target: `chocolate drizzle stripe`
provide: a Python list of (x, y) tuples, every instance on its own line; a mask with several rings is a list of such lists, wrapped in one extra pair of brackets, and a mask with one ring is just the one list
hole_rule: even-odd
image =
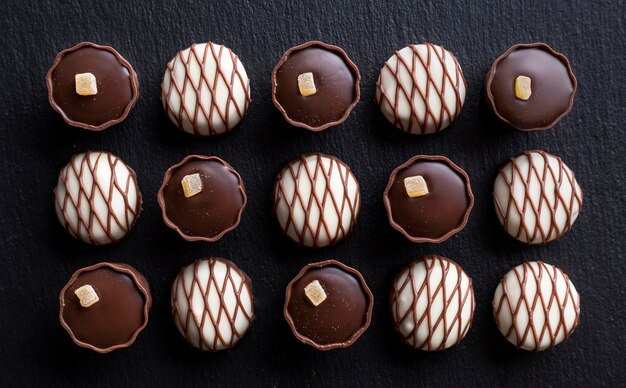
[[(332, 156), (320, 154), (303, 154), (297, 159), (289, 163), (279, 174), (276, 181), (274, 191), (274, 204), (273, 208), (275, 215), (279, 205), (284, 202), (290, 209), (284, 222), (276, 215), (285, 234), (289, 234), (289, 229), (293, 228), (298, 242), (304, 245), (308, 232), (313, 240), (313, 247), (332, 245), (345, 238), (352, 230), (357, 219), (360, 207), (360, 189), (357, 181), (349, 167), (338, 159)], [(333, 230), (325, 218), (325, 210), (327, 206), (331, 206), (338, 220), (336, 228)], [(302, 193), (299, 182), (303, 174), (306, 174), (305, 178), (309, 182), (311, 189), (308, 200), (305, 204), (304, 198), (306, 193)], [(332, 188), (331, 181), (336, 170), (343, 187), (340, 199), (337, 194)], [(283, 181), (286, 175), (290, 176), (294, 183), (294, 195), (290, 198)], [(304, 215), (302, 225), (293, 217), (297, 206), (303, 207)], [(316, 225), (312, 225), (311, 215), (313, 207), (319, 210), (319, 218)], [(316, 190), (317, 182), (323, 179), (325, 187), (321, 199)], [(331, 242), (327, 244), (320, 244), (319, 239), (323, 231)], [(344, 227), (343, 221), (347, 211), (350, 218), (349, 227)], [(315, 157), (315, 166), (312, 172), (307, 159)], [(353, 198), (350, 194), (349, 186), (350, 181), (354, 182), (355, 188)], [(325, 160), (329, 163), (329, 168), (324, 167)]]
[[(475, 305), (472, 281), (458, 264), (449, 259), (433, 255), (429, 255), (410, 264), (400, 273), (394, 282), (391, 298), (392, 314), (396, 331), (401, 335), (404, 342), (416, 348), (429, 351), (436, 351), (443, 350), (453, 345), (458, 345), (471, 326)], [(411, 287), (412, 299), (411, 304), (404, 314), (401, 314), (400, 297), (407, 287)], [(425, 269), (426, 275), (424, 280), (420, 282), (414, 275), (414, 268), (423, 262)], [(443, 302), (443, 308), (438, 315), (432, 314), (432, 305), (439, 296)], [(441, 277), (435, 287), (431, 287), (433, 273), (436, 266), (440, 267), (442, 272)], [(451, 275), (451, 270), (456, 274), (457, 280), (452, 290), (446, 287), (446, 278)], [(425, 320), (428, 328), (428, 335), (424, 340), (420, 340), (418, 332)], [(413, 328), (408, 334), (403, 334), (401, 328), (408, 320), (416, 322)], [(426, 306), (423, 313), (418, 317), (417, 313), (419, 300), (426, 298)], [(464, 321), (463, 314), (466, 303), (470, 303), (470, 317)], [(454, 318), (449, 322), (447, 317), (449, 309), (458, 307)], [(438, 342), (433, 342), (433, 337), (439, 330), (443, 330), (443, 338)], [(447, 344), (449, 337), (456, 331), (456, 339), (454, 344)], [(467, 286), (463, 289), (462, 284), (463, 278), (467, 279)], [(402, 284), (397, 283), (405, 275)]]
[[(55, 189), (56, 204), (63, 217), (62, 221), (65, 228), (75, 238), (97, 245), (116, 242), (131, 229), (141, 209), (141, 197), (134, 172), (116, 156), (106, 152), (85, 151), (87, 152), (73, 156), (69, 163), (60, 173), (59, 182), (63, 183), (65, 194), (63, 198), (59, 198), (57, 189)], [(110, 172), (109, 191), (105, 190), (98, 178), (98, 171), (103, 168), (108, 168)], [(102, 219), (96, 210), (97, 206), (96, 201), (102, 198), (107, 208), (106, 219)], [(124, 201), (123, 215), (113, 207), (113, 199), (118, 193)], [(116, 173), (118, 163), (129, 172), (124, 182), (120, 182)], [(137, 197), (136, 204), (132, 206), (129, 199), (130, 186), (134, 186)], [(94, 236), (93, 230), (97, 227), (101, 228), (106, 236), (105, 241)], [(72, 194), (70, 181), (75, 179), (78, 184), (78, 194), (75, 199)], [(84, 180), (85, 174), (90, 174), (92, 182), (88, 187)], [(114, 231), (117, 227), (121, 230), (121, 237), (116, 237)], [(71, 221), (73, 217), (69, 210), (76, 215), (76, 227)], [(84, 201), (88, 201), (88, 211), (83, 211)], [(101, 167), (99, 163), (107, 163), (108, 167)], [(91, 157), (93, 154), (97, 155), (92, 163)], [(83, 232), (87, 235), (88, 241), (84, 240)]]
[[(572, 289), (568, 276), (558, 268), (539, 261), (534, 268), (533, 263), (526, 262), (515, 268), (501, 280), (502, 294), (499, 300), (494, 300), (494, 317), (499, 328), (502, 326), (499, 320), (501, 311), (505, 308), (511, 313), (511, 324), (506, 331), (501, 330), (504, 336), (520, 348), (525, 344), (530, 334), (533, 338), (534, 346), (530, 350), (537, 351), (553, 347), (562, 341), (557, 341), (559, 335), (563, 333), (563, 341), (567, 340), (579, 323), (580, 302), (578, 293)], [(518, 300), (514, 301), (512, 295), (507, 288), (507, 278), (512, 272), (521, 290)], [(569, 328), (565, 315), (565, 310), (570, 302), (575, 310), (575, 318)], [(538, 309), (543, 313), (544, 324), (539, 331), (534, 324), (533, 315)], [(559, 315), (558, 322), (554, 328), (550, 321), (550, 313), (555, 304), (558, 309)], [(544, 295), (541, 286), (544, 275), (548, 277), (551, 287), (550, 295)], [(563, 279), (566, 287), (563, 299), (559, 297), (557, 288), (559, 276)], [(526, 325), (519, 325), (518, 318), (522, 312), (528, 317)], [(536, 292), (530, 296), (526, 291), (529, 282), (533, 282)], [(546, 335), (550, 338), (548, 346), (541, 345)], [(515, 334), (515, 342), (513, 342), (512, 334)], [(518, 267), (522, 267), (521, 272)]]
[[(542, 151), (527, 151), (515, 158), (510, 159), (509, 163), (511, 167), (509, 176), (507, 175), (506, 166), (499, 171), (499, 175), (509, 187), (507, 204), (501, 204), (494, 190), (494, 197), (496, 212), (503, 225), (512, 236), (521, 241), (525, 238), (528, 243), (538, 242), (544, 243), (557, 239), (572, 228), (573, 221), (582, 205), (582, 193), (575, 178), (574, 174), (559, 158)], [(520, 217), (520, 224), (516, 233), (508, 228), (510, 218), (514, 214)], [(539, 198), (534, 197), (530, 187), (534, 177), (540, 186), (540, 193)], [(515, 193), (520, 184), (524, 187), (524, 196), (521, 204), (515, 197)], [(527, 213), (532, 213), (536, 222), (534, 230), (526, 222)], [(565, 199), (561, 190), (566, 184), (571, 188), (571, 194), (569, 200)], [(561, 210), (565, 215), (565, 224), (561, 226), (557, 219), (557, 214)], [(547, 212), (551, 223), (546, 227), (541, 221), (543, 215)], [(543, 167), (538, 166), (532, 155), (538, 155), (543, 161)], [(522, 157), (529, 163), (527, 172), (520, 166)], [(559, 168), (555, 171), (551, 165), (550, 160), (556, 160)], [(546, 189), (547, 183), (554, 184), (553, 194)], [(550, 205), (552, 196), (554, 196), (554, 204)]]
[[(194, 44), (189, 48), (187, 59), (185, 59), (185, 50), (178, 52), (174, 59), (168, 63), (166, 70), (169, 74), (169, 88), (162, 83), (163, 104), (167, 114), (177, 125), (180, 129), (198, 136), (214, 136), (231, 130), (244, 116), (250, 102), (250, 80), (242, 74), (239, 68), (239, 57), (226, 47), (209, 42), (205, 44)], [(234, 94), (237, 81), (245, 93), (245, 105), (240, 106)], [(222, 104), (216, 97), (221, 82), (227, 89), (226, 107), (221, 106)], [(223, 55), (227, 55), (233, 66), (232, 72), (228, 76), (220, 64)], [(182, 86), (176, 81), (175, 72), (178, 63), (183, 64), (185, 77)], [(212, 79), (210, 80), (205, 67), (208, 60), (214, 61), (216, 69)], [(204, 88), (209, 92), (211, 99), (210, 107), (208, 113), (203, 103), (202, 96)], [(171, 101), (173, 92), (177, 94), (180, 100), (180, 106), (178, 110), (174, 108)], [(192, 88), (195, 96), (193, 104), (186, 100), (188, 88)], [(194, 66), (198, 66), (199, 76), (196, 84), (191, 75)], [(192, 129), (191, 133), (184, 125), (184, 115), (191, 121)], [(207, 122), (208, 127), (206, 131), (198, 125), (200, 117)], [(214, 119), (218, 119), (223, 126), (223, 129), (213, 124)], [(237, 119), (231, 120), (231, 108), (236, 111)]]
[[(204, 350), (213, 351), (232, 348), (246, 333), (254, 319), (252, 296), (249, 278), (232, 263), (226, 260), (217, 258), (211, 258), (203, 260), (198, 260), (193, 263), (193, 278), (188, 289), (185, 272), (188, 267), (182, 268), (173, 285), (171, 304), (175, 322), (190, 343)], [(201, 320), (196, 317), (200, 312), (193, 309), (192, 301), (196, 292), (201, 293), (203, 300)], [(187, 301), (187, 312), (184, 316), (178, 308), (176, 300), (181, 289)], [(217, 314), (212, 311), (209, 298), (212, 291), (217, 293), (219, 300), (219, 308)], [(215, 267), (218, 262), (226, 266), (226, 274), (221, 284), (216, 274)], [(229, 311), (229, 303), (225, 300), (227, 292), (233, 292), (236, 301), (233, 312)], [(206, 262), (209, 268), (209, 278), (205, 280), (199, 275), (200, 266)], [(244, 292), (248, 293), (251, 305), (251, 311), (247, 312), (242, 301), (242, 296)], [(240, 332), (235, 324), (241, 315), (247, 322), (245, 329)], [(211, 325), (215, 334), (212, 340), (205, 335), (204, 330), (206, 323)], [(198, 335), (199, 343), (190, 335), (190, 325), (194, 325)], [(223, 333), (221, 327), (225, 320), (230, 328), (230, 333)], [(239, 284), (233, 276), (234, 272), (240, 277)]]
[[(426, 57), (420, 54), (416, 45), (409, 45), (413, 54), (409, 63), (399, 51), (395, 51), (396, 62), (395, 67), (386, 62), (377, 83), (377, 87), (380, 93), (377, 97), (378, 103), (381, 108), (386, 104), (391, 107), (394, 115), (393, 124), (404, 131), (412, 133), (416, 124), (419, 134), (424, 134), (440, 131), (459, 116), (463, 103), (459, 89), (461, 80), (466, 88), (466, 81), (456, 58), (441, 46), (437, 46), (430, 43), (426, 43), (427, 52)], [(391, 93), (384, 88), (382, 79), (385, 69), (395, 78), (396, 84), (395, 90)], [(399, 105), (401, 98), (405, 99), (411, 110), (408, 124), (404, 126), (399, 109)], [(438, 88), (431, 73), (431, 66), (435, 66), (434, 61), (442, 68), (441, 88)], [(419, 62), (426, 74), (426, 83), (424, 91), (420, 87), (419, 74), (415, 73)], [(455, 97), (455, 106), (449, 106), (446, 102), (445, 96), (449, 82)], [(402, 71), (406, 71), (411, 77), (412, 81), (409, 91), (399, 78)], [(440, 108), (438, 113), (433, 110), (430, 103), (431, 93), (436, 93), (440, 102)], [(417, 94), (426, 107), (423, 116), (418, 112), (414, 103)], [(454, 76), (449, 72), (446, 63), (448, 54), (451, 58), (455, 66), (455, 72)], [(429, 117), (434, 125), (434, 131), (428, 128)], [(449, 122), (444, 126), (446, 115)], [(440, 53), (436, 52), (439, 47)]]

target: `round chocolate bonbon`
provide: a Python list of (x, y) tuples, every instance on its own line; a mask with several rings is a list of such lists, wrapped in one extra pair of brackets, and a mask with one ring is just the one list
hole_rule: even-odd
[(308, 247), (319, 248), (332, 245), (346, 238), (352, 230), (357, 220), (360, 208), (360, 188), (355, 176), (347, 165), (336, 157), (317, 153), (311, 153), (302, 155), (285, 166), (278, 175), (274, 186), (272, 198), (274, 214), (283, 232), (296, 243)]
[(373, 296), (363, 277), (358, 271), (335, 260), (329, 260), (307, 265), (300, 272), (287, 286), (284, 313), (285, 317), (297, 339), (320, 350), (327, 350), (351, 346), (369, 326), (371, 320), (373, 305)]
[(522, 242), (530, 244), (543, 244), (557, 239), (570, 230), (580, 211), (582, 204), (582, 191), (572, 171), (557, 157), (542, 151), (527, 151), (512, 159), (500, 169), (494, 185), (493, 195), (495, 208), (498, 218), (508, 234)]
[(429, 351), (439, 351), (459, 344), (466, 334), (471, 326), (475, 305), (472, 281), (458, 264), (451, 260), (440, 256), (428, 255), (408, 264), (396, 277), (394, 281), (390, 299), (391, 313), (395, 328), (402, 338), (403, 342), (414, 348)]
[[(102, 46), (89, 42), (83, 42), (71, 48), (61, 51), (57, 56), (53, 65), (47, 74), (46, 79), (49, 101), (51, 105), (63, 118), (70, 125), (96, 131), (105, 129), (124, 120), (137, 102), (139, 95), (137, 74), (129, 63), (114, 48), (107, 46)], [(87, 78), (89, 86), (88, 90), (80, 91), (81, 76)]]
[(388, 59), (381, 70), (376, 86), (376, 101), (386, 118), (394, 125), (407, 133), (424, 135), (438, 132), (449, 126), (459, 115), (463, 106), (466, 89), (466, 83), (461, 68), (454, 55), (440, 46), (428, 43), (416, 45), (412, 44), (398, 51)]
[(140, 332), (144, 329), (148, 322), (148, 315), (152, 304), (152, 300), (147, 280), (132, 266), (125, 264), (103, 262), (95, 265), (83, 268), (75, 272), (60, 294), (60, 322), (76, 344), (100, 353), (105, 353), (132, 345)]
[(189, 155), (179, 163), (169, 168), (164, 176), (163, 183), (158, 193), (158, 202), (162, 210), (163, 219), (167, 226), (177, 231), (187, 241), (217, 241), (226, 233), (234, 229), (238, 226), (247, 201), (242, 178), (230, 165), (220, 158), (212, 156)]
[(255, 318), (253, 301), (252, 284), (248, 276), (233, 263), (228, 260), (217, 258), (207, 258), (198, 260), (182, 269), (172, 285), (171, 304), (175, 325), (188, 342), (195, 347), (207, 351), (216, 351), (232, 348), (248, 331)]
[(499, 118), (506, 123), (522, 131), (543, 130), (551, 128), (566, 114), (571, 110), (577, 87), (577, 82), (567, 58), (563, 55), (554, 51), (551, 47), (544, 43), (516, 44), (496, 59), (487, 76), (485, 84), (485, 97), (490, 107)]
[(100, 151), (87, 151), (73, 156), (70, 161), (60, 172), (57, 185), (54, 191), (55, 207), (59, 221), (72, 236), (84, 242), (96, 245), (102, 245), (116, 242), (128, 233), (136, 221), (141, 211), (142, 199), (137, 183), (135, 172), (118, 157), (108, 152)]
[(538, 261), (536, 262), (525, 262), (514, 268), (503, 277), (496, 289), (493, 301), (493, 313), (498, 328), (508, 341), (520, 348), (533, 351), (539, 351), (551, 348), (568, 339), (579, 323), (580, 305), (580, 296), (566, 274), (558, 268), (552, 265)]
[(360, 99), (360, 74), (358, 69), (342, 48), (317, 41), (311, 41), (290, 49), (285, 53), (273, 71), (272, 76), (272, 95), (274, 104), (291, 125), (305, 128), (312, 131), (320, 131), (343, 122)]
[(391, 226), (402, 233), (410, 240), (414, 242), (426, 242), (439, 243), (444, 241), (464, 228), (469, 217), (474, 201), (469, 179), (465, 171), (443, 156), (435, 156), (417, 155), (394, 170), (391, 175), (383, 197), (389, 220)]
[(243, 119), (250, 103), (250, 82), (243, 65), (238, 56), (225, 46), (210, 42), (197, 44), (180, 51), (176, 55), (167, 65), (161, 86), (161, 95), (163, 106), (169, 118), (181, 131), (198, 136), (216, 136), (230, 131)]

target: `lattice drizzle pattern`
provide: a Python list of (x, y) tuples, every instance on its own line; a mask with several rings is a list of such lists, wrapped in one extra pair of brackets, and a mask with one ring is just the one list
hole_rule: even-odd
[(286, 234), (295, 241), (304, 246), (318, 248), (334, 244), (344, 239), (350, 233), (356, 222), (360, 208), (360, 192), (358, 183), (355, 176), (347, 165), (335, 157), (321, 154), (305, 154), (290, 163), (278, 174), (273, 193), (274, 212), (281, 227)]
[(395, 279), (390, 300), (393, 318), (397, 332), (401, 335), (404, 342), (411, 346), (422, 350), (433, 351), (442, 350), (459, 343), (466, 334), (471, 326), (475, 304), (472, 281), (458, 264), (449, 259), (437, 256), (430, 255), (409, 264)]
[(466, 88), (466, 83), (461, 68), (454, 55), (440, 46), (428, 43), (417, 45), (410, 45), (395, 53), (384, 65), (377, 82), (376, 99), (382, 111), (389, 121), (402, 130), (414, 134), (428, 134), (438, 132), (445, 128), (457, 118), (463, 106)]
[(232, 348), (247, 332), (254, 319), (252, 285), (247, 275), (228, 260), (217, 258), (209, 258), (196, 261), (181, 270), (172, 287), (171, 304), (175, 323), (182, 335), (194, 346), (203, 350), (214, 351)]
[(528, 151), (513, 159), (500, 170), (494, 186), (494, 200), (497, 216), (508, 233), (518, 240), (531, 244), (541, 244), (557, 239), (571, 228), (579, 213), (582, 203), (582, 191), (572, 171), (559, 158), (542, 151)]
[(107, 152), (88, 151), (73, 156), (70, 161), (60, 172), (57, 185), (54, 191), (55, 197), (55, 206), (58, 218), (68, 232), (74, 237), (87, 243), (101, 245), (116, 242), (128, 233), (141, 210), (141, 196), (137, 186), (135, 174), (120, 158)]
[(494, 318), (501, 333), (512, 343), (518, 347), (534, 351), (544, 350), (553, 347), (563, 341), (567, 340), (579, 323), (580, 301), (579, 295), (566, 274), (561, 270), (549, 264), (541, 262), (525, 262), (510, 271), (500, 282), (495, 293), (493, 303)]
[(194, 44), (190, 47), (181, 51), (168, 63), (162, 83), (162, 101), (167, 114), (174, 123), (183, 131), (198, 136), (215, 136), (230, 131), (239, 123), (245, 114), (250, 102), (250, 82), (242, 63), (237, 56), (226, 46), (210, 43)]

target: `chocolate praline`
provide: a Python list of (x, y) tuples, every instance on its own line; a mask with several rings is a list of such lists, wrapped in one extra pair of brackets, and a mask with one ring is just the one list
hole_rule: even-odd
[[(293, 280), (287, 285), (284, 313), (286, 319), (297, 339), (320, 350), (327, 350), (347, 347), (353, 344), (369, 326), (371, 320), (373, 305), (373, 296), (363, 277), (358, 271), (334, 259), (306, 265)], [(325, 293), (325, 299), (316, 306), (305, 292), (305, 287), (316, 281)]]
[[(391, 226), (402, 233), (411, 241), (420, 243), (424, 242), (441, 243), (460, 231), (465, 227), (474, 203), (474, 198), (471, 188), (469, 178), (466, 172), (447, 158), (442, 156), (417, 155), (398, 167), (392, 172), (383, 197), (389, 220)], [(428, 193), (418, 197), (410, 198), (406, 191), (404, 179), (421, 175), (428, 188)]]
[[(496, 59), (487, 76), (485, 84), (485, 97), (490, 107), (499, 119), (519, 130), (526, 131), (543, 130), (551, 128), (564, 116), (571, 110), (577, 87), (577, 81), (574, 75), (567, 57), (555, 51), (545, 43), (516, 44)], [(520, 75), (530, 78), (530, 95), (526, 100), (516, 97), (515, 86), (516, 80)]]
[[(162, 210), (163, 219), (167, 226), (177, 231), (186, 241), (206, 241), (213, 242), (218, 240), (226, 233), (234, 229), (239, 225), (240, 219), (247, 202), (247, 198), (242, 178), (227, 162), (215, 156), (189, 155), (179, 163), (169, 168), (164, 175), (163, 183), (158, 193), (158, 202)], [(181, 182), (186, 176), (198, 174), (203, 188), (200, 192), (190, 197), (186, 197)]]
[[(360, 74), (358, 69), (342, 48), (317, 41), (311, 41), (287, 50), (272, 72), (272, 96), (274, 104), (290, 124), (312, 131), (320, 131), (343, 122), (360, 99)], [(304, 96), (299, 92), (298, 75), (312, 73), (316, 90), (316, 94)]]
[[(58, 112), (68, 124), (94, 131), (103, 130), (124, 120), (136, 103), (139, 96), (137, 75), (130, 63), (126, 60), (112, 47), (99, 45), (89, 42), (83, 42), (75, 46), (60, 52), (57, 56), (53, 65), (48, 72), (46, 78), (49, 101), (54, 110)], [(76, 93), (76, 87), (75, 74), (92, 73), (95, 77), (97, 85), (97, 94), (88, 96), (83, 96)]]
[[(147, 280), (133, 267), (126, 264), (102, 262), (98, 264), (80, 269), (74, 273), (59, 295), (60, 309), (59, 318), (62, 325), (77, 345), (102, 353), (106, 353), (132, 345), (140, 332), (144, 329), (148, 322), (148, 315), (152, 304), (152, 300)], [(74, 292), (85, 285), (89, 285), (98, 297), (98, 301), (88, 307), (82, 307), (80, 298)]]

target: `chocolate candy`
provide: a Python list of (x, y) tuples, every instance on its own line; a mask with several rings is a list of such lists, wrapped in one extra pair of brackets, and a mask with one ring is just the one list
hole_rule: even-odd
[(247, 202), (243, 181), (241, 177), (230, 165), (220, 158), (213, 156), (190, 155), (166, 171), (161, 188), (158, 193), (158, 202), (162, 210), (163, 219), (167, 226), (177, 231), (187, 241), (206, 241), (213, 242), (218, 240), (226, 233), (236, 228), (239, 224), (241, 216)]
[(568, 60), (565, 56), (555, 51), (545, 43), (515, 44), (497, 59), (493, 64), (487, 76), (485, 84), (485, 97), (490, 107), (502, 121), (522, 131), (543, 130), (551, 128), (566, 114), (571, 110), (577, 87), (577, 81), (573, 73)]
[(360, 209), (360, 188), (355, 176), (347, 165), (336, 157), (317, 153), (311, 153), (302, 155), (285, 166), (277, 176), (272, 195), (273, 212), (283, 232), (296, 243), (308, 247), (319, 248), (332, 245), (346, 238), (355, 225)]
[(568, 339), (579, 323), (580, 305), (580, 297), (567, 275), (561, 270), (555, 266), (538, 261), (539, 262), (525, 262), (514, 268), (503, 277), (496, 289), (493, 301), (493, 311), (495, 320), (499, 330), (509, 342), (520, 348), (533, 351), (539, 351), (551, 348)]
[(247, 275), (231, 262), (220, 258), (207, 258), (196, 261), (182, 269), (172, 285), (171, 299), (172, 312), (175, 324), (180, 332), (191, 345), (200, 349), (208, 351), (217, 351), (231, 348), (246, 334), (254, 320), (254, 312), (252, 288), (251, 282)]
[(418, 45), (410, 45), (398, 51), (388, 59), (381, 70), (376, 86), (376, 101), (386, 118), (394, 125), (407, 133), (416, 134), (429, 134), (438, 132), (449, 126), (459, 115), (463, 106), (466, 89), (466, 83), (461, 68), (454, 55), (440, 46), (427, 43)]
[(443, 156), (431, 156), (419, 155), (412, 158), (394, 170), (391, 175), (384, 193), (384, 202), (391, 226), (401, 232), (410, 240), (414, 242), (425, 242), (440, 243), (462, 230), (466, 224), (474, 202), (469, 179), (465, 171)]
[(290, 124), (313, 131), (321, 131), (329, 127), (337, 125), (345, 121), (349, 114), (360, 98), (360, 74), (358, 69), (341, 48), (317, 41), (311, 41), (290, 49), (285, 53), (273, 71), (272, 76), (272, 95), (274, 104)]
[(299, 273), (287, 286), (284, 313), (285, 317), (297, 339), (320, 350), (327, 350), (351, 346), (369, 326), (371, 320), (373, 304), (373, 296), (361, 274), (356, 270), (334, 260), (329, 260), (307, 265)]
[(459, 344), (471, 327), (475, 305), (472, 281), (458, 264), (447, 258), (434, 255), (427, 255), (407, 265), (396, 277), (394, 281), (390, 299), (391, 313), (396, 330), (400, 335), (404, 343), (414, 348), (429, 351), (440, 351)]
[(169, 118), (181, 131), (198, 136), (216, 136), (231, 131), (244, 117), (250, 102), (250, 82), (243, 65), (238, 56), (225, 46), (209, 42), (194, 45), (179, 52), (167, 65), (161, 86), (161, 97), (164, 108)]
[(60, 172), (57, 185), (54, 191), (55, 208), (59, 221), (72, 236), (84, 242), (96, 245), (102, 245), (116, 242), (128, 233), (136, 221), (141, 211), (142, 199), (137, 183), (135, 172), (118, 157), (110, 153), (101, 151), (88, 151), (74, 155), (69, 162)]
[(100, 131), (124, 120), (136, 103), (139, 96), (137, 75), (131, 65), (114, 48), (107, 46), (102, 46), (88, 42), (83, 42), (71, 48), (61, 51), (57, 56), (53, 65), (48, 72), (46, 79), (50, 104), (63, 118), (70, 125), (96, 131)]
[(132, 345), (140, 332), (144, 329), (148, 322), (148, 315), (152, 304), (152, 300), (147, 280), (132, 266), (125, 264), (103, 262), (95, 265), (83, 268), (75, 272), (60, 293), (60, 321), (62, 325), (77, 345), (88, 348), (100, 353), (105, 353)]
[(557, 157), (542, 151), (527, 151), (512, 159), (501, 168), (495, 181), (493, 193), (494, 203), (497, 216), (503, 226), (508, 233), (519, 241), (530, 244), (542, 244), (558, 239), (566, 232), (570, 230), (580, 211), (582, 204), (582, 191), (572, 171)]

